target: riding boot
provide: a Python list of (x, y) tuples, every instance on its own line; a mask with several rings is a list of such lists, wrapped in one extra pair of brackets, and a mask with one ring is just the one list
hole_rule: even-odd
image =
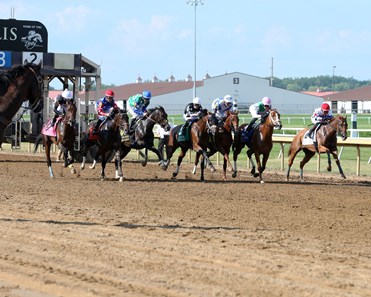
[(99, 133), (99, 129), (100, 125), (102, 122), (101, 118), (100, 120), (99, 118), (95, 125), (93, 130), (92, 134), (97, 134)]
[(135, 125), (136, 121), (137, 123), (137, 118), (132, 118), (130, 124), (129, 131), (129, 135), (133, 134), (135, 131), (135, 127), (134, 129)]

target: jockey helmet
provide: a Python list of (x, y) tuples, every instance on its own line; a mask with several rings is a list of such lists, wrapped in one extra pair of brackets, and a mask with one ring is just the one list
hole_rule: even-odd
[(70, 92), (68, 89), (65, 89), (62, 93), (62, 97), (69, 100), (73, 98), (73, 94), (71, 90)]
[(201, 101), (199, 97), (195, 97), (195, 99), (194, 97), (192, 103), (194, 104), (201, 105)]
[(321, 110), (324, 111), (330, 111), (330, 107), (329, 104), (325, 103), (324, 102), (321, 106)]
[(142, 92), (142, 96), (143, 98), (148, 100), (151, 99), (151, 92), (147, 90), (146, 90)]
[(230, 104), (228, 103), (232, 104), (233, 103), (233, 99), (232, 96), (228, 95), (225, 95), (223, 99), (223, 100), (226, 104)]
[(269, 105), (267, 106), (271, 107), (271, 99), (269, 97), (265, 97), (262, 99), (262, 103), (265, 105)]
[(114, 92), (113, 91), (109, 89), (109, 90), (106, 91), (105, 94), (106, 97), (114, 97)]

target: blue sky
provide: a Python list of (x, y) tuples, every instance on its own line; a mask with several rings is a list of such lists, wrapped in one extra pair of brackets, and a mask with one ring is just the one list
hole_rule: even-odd
[[(197, 80), (202, 79), (206, 73), (213, 76), (236, 71), (260, 77), (270, 77), (273, 57), (273, 74), (277, 77), (310, 77), (320, 75), (336, 75), (363, 80), (371, 79), (370, 65), (371, 59), (371, 23), (369, 15), (371, 8), (371, 2), (367, 0), (339, 1), (331, 0), (293, 1), (295, 0), (267, 1), (233, 0), (204, 0), (204, 5), (197, 6)], [(163, 81), (172, 74), (176, 79), (184, 79), (189, 74), (194, 77), (194, 7), (186, 4), (186, 0), (174, 0), (104, 1), (93, 0), (83, 1), (0, 0), (0, 19), (10, 18), (12, 6), (15, 10), (14, 19), (39, 21), (45, 25), (48, 31), (49, 52), (60, 53), (80, 53), (94, 62), (101, 65), (103, 83), (119, 85), (134, 82), (139, 74), (143, 80), (151, 79), (155, 75)]]

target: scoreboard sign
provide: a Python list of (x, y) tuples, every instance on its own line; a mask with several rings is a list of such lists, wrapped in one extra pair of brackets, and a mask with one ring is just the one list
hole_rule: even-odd
[(32, 52), (47, 52), (48, 46), (48, 35), (46, 27), (42, 23), (35, 21), (30, 21), (10, 19), (5, 20), (0, 18), (0, 51), (8, 51), (23, 52), (27, 51)]

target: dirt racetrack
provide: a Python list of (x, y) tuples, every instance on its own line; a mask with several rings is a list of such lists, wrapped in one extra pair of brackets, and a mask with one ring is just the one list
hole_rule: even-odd
[(189, 166), (183, 166), (177, 180), (170, 180), (173, 167), (164, 172), (156, 164), (148, 164), (146, 168), (134, 162), (123, 162), (125, 180), (121, 183), (114, 180), (113, 164), (108, 165), (107, 174), (110, 179), (103, 182), (99, 179), (100, 165), (94, 170), (86, 169), (74, 175), (54, 162), (55, 179), (51, 180), (43, 157), (24, 155), (12, 155), (0, 152), (1, 203), (0, 212), (0, 296), (4, 297), (159, 296), (181, 297), (186, 296), (335, 296), (371, 296), (371, 181), (366, 178), (341, 180), (334, 176), (307, 176), (308, 182), (304, 184), (298, 182), (297, 174), (293, 173), (293, 181), (288, 184), (280, 173), (266, 173), (266, 184), (260, 184), (244, 171), (235, 179), (222, 182), (220, 170), (213, 174), (206, 170), (206, 182), (198, 182), (199, 175), (191, 175)]

